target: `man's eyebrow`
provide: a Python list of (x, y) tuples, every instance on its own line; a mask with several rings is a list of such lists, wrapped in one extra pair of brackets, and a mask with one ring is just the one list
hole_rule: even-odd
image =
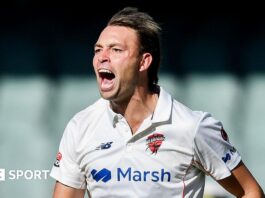
[(102, 47), (102, 45), (97, 43), (93, 46), (96, 47)]
[(121, 47), (123, 46), (119, 43), (112, 43), (108, 46), (111, 47), (115, 47), (116, 46)]
[[(122, 47), (123, 46), (119, 43), (111, 43), (108, 45), (106, 46), (110, 48), (113, 47), (118, 46)], [(93, 46), (96, 47), (103, 47), (101, 44), (97, 43)]]

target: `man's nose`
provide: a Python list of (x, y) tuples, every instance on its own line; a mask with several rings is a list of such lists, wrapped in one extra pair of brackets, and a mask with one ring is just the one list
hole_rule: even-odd
[(107, 50), (102, 50), (100, 54), (98, 59), (100, 63), (102, 63), (110, 60), (109, 55), (109, 51)]

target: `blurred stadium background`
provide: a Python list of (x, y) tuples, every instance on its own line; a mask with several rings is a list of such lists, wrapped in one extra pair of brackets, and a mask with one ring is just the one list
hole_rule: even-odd
[[(180, 101), (195, 110), (202, 110), (211, 112), (213, 116), (222, 121), (230, 137), (230, 141), (235, 144), (242, 156), (244, 161), (262, 186), (265, 187), (265, 173), (264, 169), (265, 157), (265, 115), (265, 15), (259, 12), (255, 12), (250, 15), (246, 12), (222, 10), (200, 10), (196, 11), (168, 5), (155, 8), (139, 1), (118, 3), (112, 6), (97, 3), (93, 6), (85, 6), (77, 3), (69, 4), (52, 4), (38, 3), (28, 0), (11, 3), (0, 8), (0, 144), (0, 169), (11, 170), (50, 170), (55, 159), (60, 139), (66, 124), (74, 114), (95, 101), (99, 97), (96, 83), (92, 68), (93, 46), (99, 33), (111, 15), (126, 5), (137, 6), (142, 10), (148, 12), (162, 25), (163, 31), (162, 39), (163, 57), (160, 73), (160, 84)], [(54, 182), (51, 178), (38, 180), (27, 180), (22, 178), (18, 180), (0, 181), (0, 197), (6, 198), (25, 197), (33, 197), (44, 198), (51, 197)], [(231, 197), (210, 178), (207, 178), (205, 197)]]

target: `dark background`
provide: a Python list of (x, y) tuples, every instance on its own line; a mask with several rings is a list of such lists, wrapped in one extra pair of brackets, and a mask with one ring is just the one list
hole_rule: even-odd
[(136, 6), (141, 10), (149, 13), (154, 19), (160, 23), (163, 29), (162, 39), (163, 55), (161, 72), (169, 72), (177, 76), (184, 76), (190, 73), (230, 73), (239, 77), (245, 77), (248, 73), (265, 73), (265, 15), (260, 10), (247, 5), (248, 9), (240, 9), (236, 6), (226, 5), (217, 5), (206, 4), (195, 5), (191, 2), (181, 6), (178, 2), (158, 1), (125, 1), (119, 2), (115, 1), (77, 2), (56, 2), (25, 0), (7, 3), (0, 7), (0, 75), (32, 75), (39, 74), (54, 78), (64, 75), (85, 75), (93, 73), (92, 67), (93, 47), (101, 30), (113, 14), (125, 6)]

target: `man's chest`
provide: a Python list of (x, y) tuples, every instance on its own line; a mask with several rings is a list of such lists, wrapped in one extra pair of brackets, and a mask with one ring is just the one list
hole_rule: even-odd
[(87, 143), (87, 147), (83, 149), (80, 167), (81, 169), (85, 170), (88, 180), (92, 181), (103, 179), (98, 175), (100, 171), (105, 170), (105, 173), (111, 174), (111, 179), (116, 181), (151, 182), (172, 182), (177, 180), (181, 181), (184, 177), (188, 168), (191, 163), (193, 155), (191, 147), (186, 140), (182, 138), (181, 132), (175, 126), (162, 126), (154, 128), (151, 127), (133, 136), (130, 133), (127, 129), (108, 128), (106, 131), (102, 130), (96, 133)]

